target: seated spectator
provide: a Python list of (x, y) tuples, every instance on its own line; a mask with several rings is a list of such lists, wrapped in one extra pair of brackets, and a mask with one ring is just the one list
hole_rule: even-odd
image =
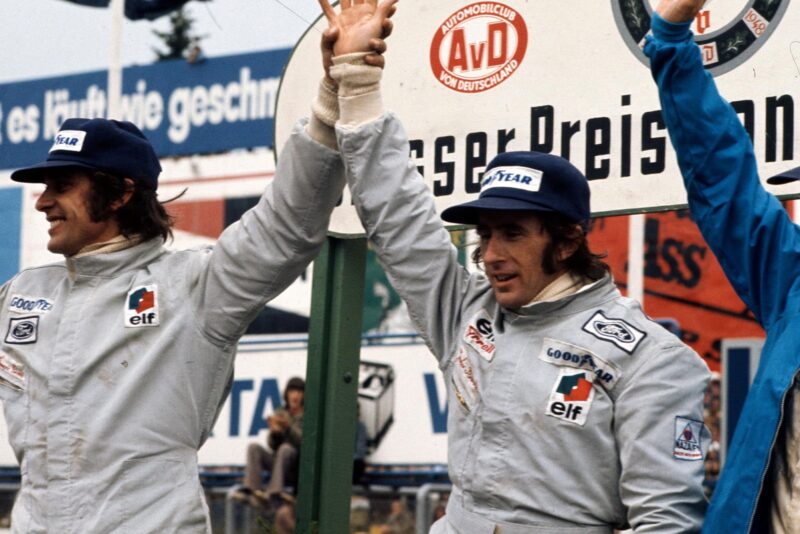
[[(233, 495), (236, 499), (248, 501), (252, 506), (266, 506), (277, 510), (286, 499), (283, 493), (286, 485), (296, 485), (300, 446), (302, 438), (302, 424), (304, 405), (304, 380), (298, 377), (293, 377), (288, 382), (284, 392), (284, 405), (272, 413), (266, 420), (269, 430), (266, 448), (256, 443), (251, 443), (248, 447), (244, 486)], [(271, 470), (269, 484), (262, 490), (262, 471), (265, 469)]]

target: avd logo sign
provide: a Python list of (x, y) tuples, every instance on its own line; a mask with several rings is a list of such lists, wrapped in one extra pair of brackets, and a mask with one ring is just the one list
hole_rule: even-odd
[(441, 24), (432, 41), (430, 49), (430, 63), (434, 75), (444, 86), (460, 92), (473, 93), (485, 91), (503, 82), (518, 69), (525, 55), (527, 44), (527, 28), (522, 16), (512, 8), (498, 2), (479, 2), (464, 7), (454, 13)]

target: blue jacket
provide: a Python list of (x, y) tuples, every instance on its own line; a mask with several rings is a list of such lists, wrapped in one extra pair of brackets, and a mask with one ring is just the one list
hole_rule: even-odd
[(703, 68), (698, 47), (694, 43), (688, 24), (671, 24), (654, 15), (652, 26), (653, 34), (644, 49), (651, 61), (651, 69), (659, 89), (663, 114), (686, 186), (691, 212), (705, 239), (714, 252), (732, 285), (768, 333), (760, 365), (729, 448), (729, 454), (706, 517), (704, 532), (740, 533), (759, 530), (754, 518), (759, 497), (762, 492), (771, 454), (781, 424), (783, 402), (792, 385), (800, 361), (800, 231), (775, 197), (760, 185), (752, 143), (733, 109), (718, 93), (712, 78)]

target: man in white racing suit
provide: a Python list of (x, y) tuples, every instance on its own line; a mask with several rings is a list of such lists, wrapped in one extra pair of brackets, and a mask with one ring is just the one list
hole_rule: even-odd
[[(458, 261), (457, 251), (434, 208), (433, 198), (409, 157), (408, 139), (396, 116), (383, 110), (377, 90), (369, 103), (342, 98), (349, 87), (345, 76), (355, 70), (379, 84), (378, 70), (358, 63), (358, 58), (340, 53), (335, 43), (332, 77), (340, 82), (337, 136), (352, 197), (368, 237), (392, 283), (407, 304), (411, 318), (439, 362), (448, 392), (449, 475), (454, 486), (445, 516), (432, 526), (432, 533), (490, 534), (557, 533), (611, 534), (612, 530), (630, 527), (636, 532), (687, 533), (700, 531), (706, 503), (702, 487), (704, 458), (709, 436), (703, 424), (703, 394), (710, 375), (704, 362), (689, 347), (644, 314), (638, 302), (620, 295), (603, 261), (589, 250), (586, 239), (590, 192), (586, 178), (566, 160), (550, 154), (515, 152), (498, 155), (485, 169), (479, 199), (446, 209), (441, 217), (450, 222), (476, 225), (480, 243), (476, 257), (484, 271), (471, 274)], [(337, 27), (338, 17), (328, 5), (326, 12), (331, 27)]]

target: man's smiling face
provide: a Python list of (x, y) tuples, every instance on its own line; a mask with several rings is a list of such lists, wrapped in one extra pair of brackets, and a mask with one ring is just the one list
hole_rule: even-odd
[(107, 241), (119, 234), (118, 225), (113, 217), (100, 221), (93, 221), (90, 214), (89, 201), (92, 185), (91, 179), (86, 172), (71, 170), (53, 172), (44, 178), (45, 190), (36, 202), (36, 209), (44, 213), (50, 225), (48, 232), (50, 236), (47, 247), (50, 252), (72, 256), (88, 245)]

